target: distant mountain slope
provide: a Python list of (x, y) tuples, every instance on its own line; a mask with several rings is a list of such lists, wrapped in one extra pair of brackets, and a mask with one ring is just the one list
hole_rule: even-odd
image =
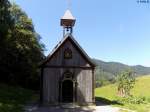
[(139, 75), (145, 75), (150, 74), (150, 67), (146, 67), (139, 65), (135, 65), (137, 66), (131, 66), (134, 71)]
[(127, 65), (117, 62), (105, 62), (97, 59), (93, 59), (94, 63), (97, 65), (96, 70), (96, 78), (100, 76), (99, 75), (103, 76), (107, 79), (114, 79), (115, 76), (122, 71), (123, 71), (130, 68), (131, 69), (135, 72), (137, 76), (150, 74), (150, 67), (145, 67), (140, 65), (132, 66)]

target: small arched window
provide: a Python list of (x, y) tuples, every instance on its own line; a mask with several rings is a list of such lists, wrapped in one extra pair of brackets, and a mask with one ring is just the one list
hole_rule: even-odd
[(64, 50), (64, 58), (67, 59), (71, 59), (72, 57), (72, 53), (71, 49), (67, 48)]

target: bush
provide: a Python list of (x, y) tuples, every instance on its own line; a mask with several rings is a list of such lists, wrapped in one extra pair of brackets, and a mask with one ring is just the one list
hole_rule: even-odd
[(129, 97), (120, 98), (119, 101), (120, 103), (124, 103), (137, 104), (143, 104), (147, 103), (147, 99), (143, 96), (137, 96), (139, 97), (135, 96), (137, 97), (133, 96), (129, 96)]

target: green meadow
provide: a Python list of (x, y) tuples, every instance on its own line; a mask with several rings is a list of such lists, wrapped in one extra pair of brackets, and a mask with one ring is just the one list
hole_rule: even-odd
[(139, 77), (137, 78), (133, 89), (132, 88), (131, 93), (132, 97), (128, 98), (122, 98), (117, 95), (117, 85), (115, 84), (108, 85), (100, 88), (96, 88), (95, 92), (96, 98), (96, 100), (100, 102), (102, 101), (102, 102), (110, 105), (117, 106), (124, 108), (131, 109), (129, 110), (134, 110), (138, 112), (150, 112), (150, 75), (146, 76)]

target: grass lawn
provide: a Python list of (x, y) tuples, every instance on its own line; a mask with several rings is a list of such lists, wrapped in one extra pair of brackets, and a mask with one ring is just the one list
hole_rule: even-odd
[(23, 105), (32, 98), (33, 92), (34, 91), (24, 89), (19, 87), (14, 87), (8, 86), (4, 84), (0, 84), (0, 112), (23, 112)]
[(131, 94), (136, 97), (138, 98), (140, 97), (144, 97), (146, 99), (146, 103), (141, 104), (137, 104), (121, 102), (121, 98), (118, 96), (117, 95), (117, 86), (114, 84), (106, 86), (99, 88), (98, 88), (95, 90), (96, 98), (97, 99), (100, 101), (102, 100), (100, 99), (106, 99), (101, 101), (103, 101), (107, 103), (115, 106), (119, 106), (125, 108), (131, 109), (132, 110), (136, 110), (138, 112), (150, 112), (150, 76), (142, 76), (144, 77), (140, 77), (136, 79), (135, 87), (132, 89)]

